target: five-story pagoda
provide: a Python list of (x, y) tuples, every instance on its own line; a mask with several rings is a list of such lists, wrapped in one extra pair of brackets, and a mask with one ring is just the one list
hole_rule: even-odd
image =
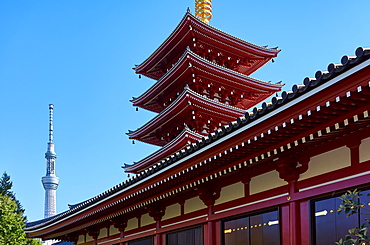
[(158, 113), (154, 118), (136, 130), (128, 133), (130, 139), (137, 140), (162, 147), (160, 150), (132, 165), (125, 165), (125, 172), (138, 173), (153, 166), (154, 164), (213, 132), (218, 128), (245, 115), (248, 109), (256, 105), (275, 93), (281, 90), (282, 84), (266, 82), (249, 77), (252, 73), (277, 56), (279, 49), (273, 48), (261, 47), (232, 36), (209, 25), (208, 22), (211, 18), (211, 1), (201, 1), (201, 4), (196, 5), (196, 13), (195, 17), (188, 11), (171, 35), (142, 63), (134, 68), (136, 73), (156, 80), (156, 83), (141, 95), (132, 100), (133, 105)]

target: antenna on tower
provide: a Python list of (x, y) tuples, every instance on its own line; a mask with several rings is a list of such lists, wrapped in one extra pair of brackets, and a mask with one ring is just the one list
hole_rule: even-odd
[(207, 24), (208, 24), (212, 17), (212, 0), (195, 0), (195, 16), (202, 21)]
[(53, 110), (54, 106), (53, 104), (49, 104), (49, 143), (52, 143), (53, 141)]

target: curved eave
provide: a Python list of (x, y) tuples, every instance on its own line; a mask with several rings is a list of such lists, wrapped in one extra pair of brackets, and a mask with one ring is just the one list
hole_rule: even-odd
[(157, 82), (154, 84), (140, 96), (132, 100), (133, 106), (137, 106), (155, 112), (160, 112), (161, 105), (156, 104), (156, 100), (160, 94), (166, 94), (168, 89), (170, 89), (173, 83), (185, 81), (186, 77), (190, 77), (192, 73), (205, 76), (221, 81), (230, 85), (230, 86), (245, 91), (270, 93), (268, 97), (272, 94), (281, 90), (283, 84), (271, 83), (256, 79), (218, 65), (205, 59), (204, 59), (193, 52), (187, 49), (176, 64)]
[(187, 141), (194, 142), (202, 138), (202, 135), (196, 133), (188, 129), (184, 129), (181, 134), (180, 134), (170, 142), (158, 150), (133, 165), (125, 168), (125, 172), (134, 173), (136, 174), (150, 167), (171, 155), (175, 152), (180, 150), (187, 146)]
[(146, 140), (156, 129), (164, 126), (170, 124), (174, 121), (177, 121), (181, 115), (190, 115), (189, 111), (196, 107), (200, 104), (204, 107), (208, 108), (208, 113), (212, 114), (218, 114), (230, 119), (228, 120), (232, 121), (237, 117), (241, 116), (246, 112), (244, 110), (221, 103), (207, 98), (202, 96), (187, 88), (185, 88), (181, 95), (169, 106), (159, 114), (140, 128), (135, 131), (127, 133), (130, 139), (135, 139), (144, 142), (161, 146), (165, 146), (166, 142), (156, 142), (151, 139)]
[[(242, 132), (246, 132), (252, 129), (261, 122), (268, 120), (272, 120), (273, 117), (295, 106), (299, 106), (317, 93), (319, 94), (324, 91), (363, 70), (366, 71), (370, 69), (370, 48), (359, 48), (354, 58), (346, 56), (343, 57), (345, 61), (340, 64), (330, 64), (328, 71), (318, 71), (315, 79), (306, 78), (303, 86), (293, 85), (293, 93), (287, 93), (283, 92), (283, 98), (274, 97), (271, 103), (264, 103), (262, 110), (250, 117), (245, 118), (241, 121), (239, 120), (233, 125), (224, 127), (216, 133), (210, 133), (200, 145), (186, 147), (183, 155), (174, 154), (175, 158), (168, 160), (164, 160), (150, 171), (141, 173), (129, 179), (94, 197), (83, 202), (77, 206), (67, 211), (50, 218), (32, 222), (28, 222), (24, 231), (34, 237), (41, 237), (35, 234), (51, 234), (47, 230), (57, 226), (61, 223), (70, 221), (80, 213), (89, 211), (104, 201), (110, 200), (140, 184), (144, 184), (151, 180), (160, 174), (206, 151), (216, 145), (221, 144), (229, 139), (238, 135)], [(365, 79), (364, 86), (369, 87), (367, 80)], [(347, 90), (343, 90), (344, 95)]]
[(253, 44), (231, 35), (203, 22), (199, 20), (189, 12), (187, 12), (173, 32), (169, 36), (144, 62), (134, 68), (135, 72), (157, 80), (159, 77), (149, 73), (154, 72), (153, 68), (157, 66), (168, 54), (177, 48), (179, 49), (188, 47), (193, 37), (204, 39), (209, 43), (213, 42), (219, 45), (234, 49), (240, 52), (245, 52), (253, 56), (261, 58), (264, 61), (255, 68), (251, 69), (250, 74), (262, 66), (276, 56), (281, 51), (277, 49), (272, 49)]

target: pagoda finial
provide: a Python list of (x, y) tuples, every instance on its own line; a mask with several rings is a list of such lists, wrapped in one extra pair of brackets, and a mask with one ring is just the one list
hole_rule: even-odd
[(207, 24), (208, 24), (212, 17), (212, 0), (195, 0), (195, 16), (202, 21)]

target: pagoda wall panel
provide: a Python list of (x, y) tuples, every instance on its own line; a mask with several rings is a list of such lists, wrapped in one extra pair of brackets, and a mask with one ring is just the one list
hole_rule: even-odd
[(231, 185), (226, 186), (221, 189), (220, 197), (216, 200), (215, 205), (221, 204), (224, 203), (244, 197), (245, 190), (244, 189), (244, 185), (242, 182), (238, 182)]
[(144, 226), (149, 225), (155, 223), (155, 221), (151, 216), (150, 218), (149, 214), (145, 214), (141, 216), (141, 226)]
[(347, 167), (351, 166), (350, 149), (345, 146), (338, 148), (313, 157), (310, 159), (308, 170), (300, 176), (300, 180), (304, 180), (313, 177), (326, 173)]
[(127, 228), (126, 226), (125, 231), (127, 231), (138, 228), (138, 219), (136, 218), (131, 218), (133, 219), (129, 219), (127, 223)]
[(250, 192), (248, 192), (252, 195), (275, 188), (286, 185), (287, 183), (279, 177), (279, 173), (278, 172), (274, 170), (251, 178), (250, 187)]
[(185, 201), (184, 208), (184, 214), (189, 213), (200, 210), (206, 208), (206, 207), (199, 197), (193, 197), (195, 198), (191, 198)]
[(360, 157), (360, 163), (370, 160), (370, 138), (366, 138), (362, 140), (359, 149)]
[(165, 211), (165, 215), (163, 216), (162, 220), (165, 220), (176, 217), (181, 215), (181, 205), (179, 204), (172, 204), (174, 205), (167, 206)]
[(119, 231), (119, 230), (112, 225), (112, 226), (109, 227), (109, 232), (110, 236), (113, 235), (121, 233)]

